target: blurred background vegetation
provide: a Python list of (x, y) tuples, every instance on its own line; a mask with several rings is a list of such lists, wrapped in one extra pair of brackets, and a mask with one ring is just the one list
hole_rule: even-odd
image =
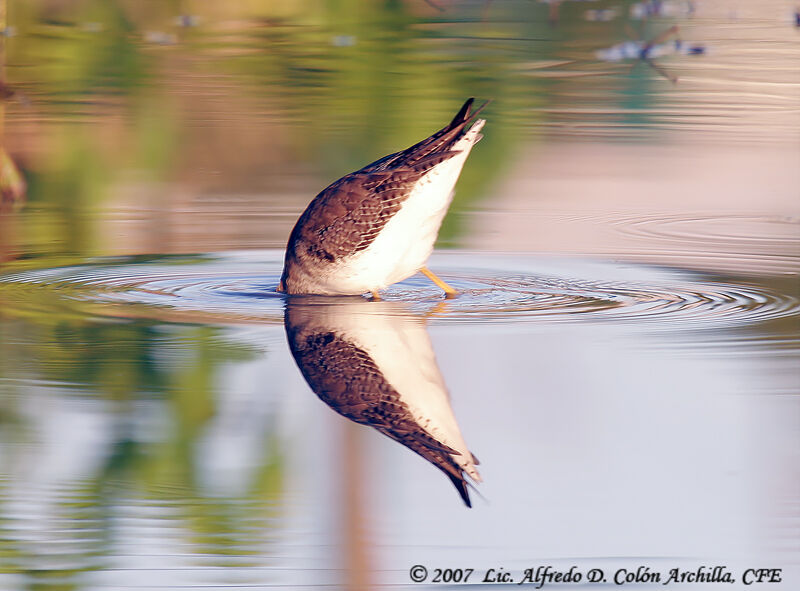
[[(586, 23), (584, 2), (564, 2), (557, 27), (550, 22), (548, 5), (530, 0), (486, 1), (361, 0), (233, 1), (222, 3), (148, 0), (9, 0), (3, 40), (6, 88), (4, 146), (27, 182), (28, 204), (14, 220), (5, 219), (0, 254), (4, 259), (36, 257), (74, 259), (91, 255), (213, 251), (241, 247), (282, 247), (296, 214), (324, 184), (385, 154), (406, 147), (443, 125), (468, 95), (495, 99), (489, 110), (493, 125), (482, 156), (465, 169), (453, 210), (442, 231), (441, 246), (459, 244), (459, 212), (485, 196), (486, 188), (514, 163), (515, 146), (528, 135), (547, 102), (557, 103), (576, 78), (558, 70), (539, 77), (538, 73), (574, 52), (585, 74), (593, 71), (592, 49), (623, 39), (623, 23)], [(647, 105), (648, 71), (624, 79), (617, 99), (627, 107)], [(585, 88), (597, 87), (597, 78), (580, 82)]]

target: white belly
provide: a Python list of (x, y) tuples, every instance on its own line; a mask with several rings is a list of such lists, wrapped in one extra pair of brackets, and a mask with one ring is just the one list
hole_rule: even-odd
[(387, 223), (369, 247), (338, 265), (335, 275), (337, 284), (353, 293), (382, 289), (414, 274), (423, 266), (432, 252), (441, 224), (453, 197), (453, 189), (464, 160), (459, 156), (452, 159), (460, 158), (457, 168), (452, 166), (445, 170), (435, 169), (419, 182), (401, 208)]
[(338, 294), (360, 294), (370, 291), (379, 290), (413, 275), (423, 267), (432, 252), (441, 224), (453, 197), (453, 189), (471, 149), (479, 137), (479, 132), (485, 121), (480, 118), (465, 135), (452, 148), (460, 153), (435, 167), (418, 181), (398, 212), (388, 221), (369, 247), (351, 257), (329, 266), (323, 275), (316, 275), (314, 279), (319, 293)]
[(436, 167), (418, 182), (400, 209), (387, 223), (369, 247), (352, 257), (338, 264), (330, 277), (335, 279), (335, 291), (339, 293), (362, 293), (373, 290), (378, 290), (409, 277), (419, 271), (430, 257), (444, 217), (452, 200), (454, 187), (481, 125), (475, 125), (455, 149), (460, 149), (461, 153)]

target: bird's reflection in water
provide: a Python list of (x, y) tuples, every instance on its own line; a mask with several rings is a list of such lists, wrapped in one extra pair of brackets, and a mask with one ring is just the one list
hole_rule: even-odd
[(467, 506), (471, 506), (466, 475), (473, 481), (480, 482), (481, 478), (476, 468), (477, 460), (468, 449), (451, 408), (447, 389), (439, 370), (423, 318), (413, 315), (402, 303), (316, 296), (296, 296), (289, 299), (285, 312), (285, 326), (290, 349), (304, 377), (317, 396), (338, 413), (355, 422), (370, 426), (414, 451), (443, 471), (453, 483)]

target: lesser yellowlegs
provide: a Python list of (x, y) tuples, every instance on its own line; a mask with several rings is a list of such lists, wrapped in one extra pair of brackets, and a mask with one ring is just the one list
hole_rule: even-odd
[(457, 292), (425, 267), (444, 217), (452, 199), (454, 187), (466, 159), (475, 143), (482, 137), (479, 133), (486, 120), (476, 118), (486, 103), (473, 110), (474, 99), (470, 97), (447, 126), (406, 150), (386, 156), (332, 183), (314, 198), (300, 217), (289, 237), (282, 276), (278, 290), (292, 294), (350, 295), (371, 292), (377, 299), (379, 290), (421, 271), (451, 296)]

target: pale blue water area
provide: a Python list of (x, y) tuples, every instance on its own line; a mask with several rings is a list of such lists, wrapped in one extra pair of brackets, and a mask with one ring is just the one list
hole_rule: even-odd
[[(0, 226), (0, 591), (156, 589), (375, 589), (500, 588), (500, 581), (482, 581), (490, 568), (522, 581), (525, 569), (545, 566), (582, 573), (581, 587), (617, 587), (613, 578), (643, 567), (663, 579), (624, 585), (633, 588), (794, 590), (800, 582), (800, 344), (800, 117), (800, 48), (792, 3), (662, 2), (669, 15), (639, 19), (642, 5), (629, 1), (561, 2), (558, 10), (529, 0), (281, 3), (9, 2), (4, 30)], [(360, 297), (287, 297), (277, 292), (287, 235), (308, 201), (333, 179), (435, 132), (470, 95), (490, 99), (483, 138), (469, 157), (429, 267), (460, 292), (453, 300), (420, 274), (387, 289), (379, 302)], [(425, 420), (475, 456), (482, 482), (470, 481), (466, 502), (447, 475), (447, 453), (413, 429)], [(663, 585), (672, 569), (709, 573), (723, 565), (736, 581)], [(628, 61), (602, 61), (603, 50), (627, 41), (654, 42), (660, 50)], [(393, 395), (418, 413), (397, 428), (379, 421)], [(474, 569), (468, 581), (434, 581), (437, 569)], [(758, 569), (780, 569), (780, 583), (746, 585)], [(587, 583), (591, 569), (601, 569), (606, 582)], [(428, 569), (422, 582), (411, 582), (415, 565)]]

